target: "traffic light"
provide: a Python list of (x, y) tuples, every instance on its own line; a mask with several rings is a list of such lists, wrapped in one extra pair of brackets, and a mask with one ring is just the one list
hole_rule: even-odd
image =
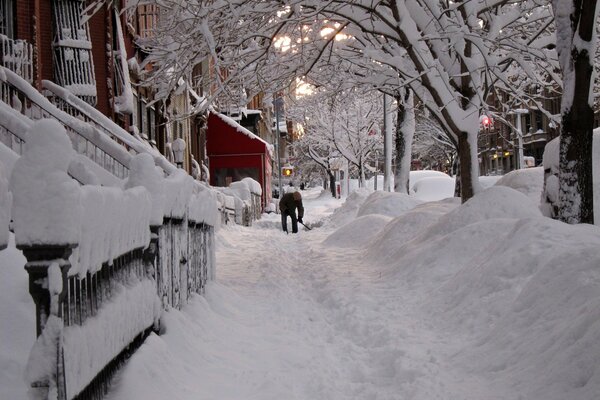
[(482, 125), (487, 128), (489, 126), (490, 122), (490, 118), (488, 116), (484, 115), (483, 117), (482, 115), (481, 121)]
[(293, 173), (293, 167), (283, 167), (282, 170), (282, 175), (285, 177), (290, 177)]

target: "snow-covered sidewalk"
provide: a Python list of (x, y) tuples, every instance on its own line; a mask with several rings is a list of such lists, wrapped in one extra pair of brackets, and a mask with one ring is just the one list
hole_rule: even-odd
[[(280, 232), (278, 215), (266, 216), (252, 227), (226, 227), (219, 232), (217, 281), (209, 285), (205, 296), (198, 296), (181, 311), (164, 312), (162, 335), (152, 335), (124, 368), (108, 399), (248, 400), (289, 399), (307, 400), (366, 399), (474, 400), (515, 399), (596, 399), (600, 385), (597, 357), (600, 353), (600, 277), (597, 271), (600, 234), (596, 226), (570, 226), (542, 217), (534, 204), (515, 190), (500, 187), (488, 190), (461, 207), (456, 199), (421, 204), (408, 196), (382, 193), (352, 195), (323, 226), (291, 236)], [(314, 192), (304, 201), (308, 223), (325, 218), (340, 202)]]
[[(379, 273), (361, 259), (359, 249), (334, 249), (321, 244), (332, 229), (320, 228), (294, 235), (285, 235), (279, 229), (278, 216), (274, 215), (264, 219), (251, 228), (236, 227), (224, 229), (220, 234), (218, 282), (209, 285), (205, 298), (199, 296), (182, 312), (171, 311), (165, 317), (166, 332), (160, 337), (152, 336), (127, 367), (110, 398), (115, 399), (365, 399), (387, 399), (410, 398), (419, 393), (425, 398), (447, 398), (448, 390), (437, 377), (455, 373), (440, 366), (439, 349), (448, 349), (451, 340), (435, 337), (406, 303), (400, 290), (382, 279)], [(469, 392), (480, 385), (475, 382), (469, 385)], [(312, 208), (308, 199), (307, 210)]]

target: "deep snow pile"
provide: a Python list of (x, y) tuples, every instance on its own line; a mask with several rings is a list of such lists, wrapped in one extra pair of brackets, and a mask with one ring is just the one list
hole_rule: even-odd
[(371, 214), (378, 214), (392, 217), (396, 217), (413, 208), (417, 205), (421, 203), (421, 201), (405, 194), (393, 192), (376, 191), (369, 195), (361, 206), (357, 210), (356, 216), (359, 217)]
[(540, 204), (542, 197), (543, 182), (544, 172), (542, 167), (536, 167), (534, 168), (520, 169), (512, 171), (500, 178), (495, 184), (498, 186), (506, 186), (514, 189), (524, 194), (533, 202), (537, 205)]
[[(410, 288), (413, 302), (421, 307), (427, 321), (440, 331), (464, 341), (453, 361), (465, 367), (468, 373), (480, 374), (499, 390), (498, 398), (566, 399), (593, 399), (600, 391), (600, 303), (600, 251), (600, 230), (590, 225), (573, 226), (542, 217), (536, 207), (523, 195), (507, 188), (494, 187), (483, 192), (441, 218), (418, 235), (388, 254), (382, 253), (386, 245), (374, 240), (368, 258), (378, 258), (386, 280)], [(395, 225), (400, 232), (407, 226)], [(414, 210), (402, 217), (407, 218)]]
[(412, 191), (414, 192), (414, 196), (420, 200), (425, 201), (435, 201), (440, 200), (454, 196), (455, 183), (455, 179), (446, 176), (433, 176), (431, 177), (426, 177), (421, 179), (412, 186)]
[[(261, 223), (254, 227), (226, 226), (218, 234), (218, 281), (208, 285), (206, 297), (197, 297), (181, 311), (171, 310), (163, 315), (161, 336), (152, 335), (132, 358), (109, 395), (108, 400), (135, 399), (271, 399), (292, 398), (300, 400), (397, 399), (595, 400), (600, 392), (600, 257), (600, 229), (591, 225), (571, 226), (541, 216), (538, 206), (521, 192), (502, 186), (493, 186), (463, 204), (456, 198), (420, 204), (393, 218), (386, 216), (387, 203), (371, 204), (371, 214), (356, 217), (367, 196), (354, 195), (337, 213), (339, 219), (296, 235), (284, 235), (278, 226), (279, 214), (264, 215)], [(340, 201), (314, 193), (303, 193), (307, 217), (316, 222)], [(342, 227), (334, 223), (342, 217), (351, 223)]]

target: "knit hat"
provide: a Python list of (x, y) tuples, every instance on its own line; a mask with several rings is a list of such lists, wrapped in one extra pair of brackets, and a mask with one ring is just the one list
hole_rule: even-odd
[(300, 201), (302, 198), (301, 193), (297, 191), (293, 193), (293, 197), (295, 201)]

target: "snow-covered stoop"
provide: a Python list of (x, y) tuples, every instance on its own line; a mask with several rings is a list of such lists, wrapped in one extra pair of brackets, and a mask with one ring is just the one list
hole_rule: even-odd
[(192, 293), (202, 293), (207, 281), (214, 278), (214, 229), (218, 219), (216, 194), (212, 189), (197, 182), (184, 171), (176, 168), (159, 154), (96, 112), (91, 112), (50, 82), (45, 83), (74, 110), (79, 110), (77, 118), (59, 109), (17, 75), (0, 66), (0, 250), (7, 246), (11, 224), (17, 246), (27, 259), (25, 267), (29, 275), (29, 290), (36, 306), (37, 339), (31, 350), (26, 372), (31, 399), (51, 399), (98, 398), (107, 388), (108, 381), (127, 353), (153, 329), (157, 329), (162, 310), (184, 305)]

